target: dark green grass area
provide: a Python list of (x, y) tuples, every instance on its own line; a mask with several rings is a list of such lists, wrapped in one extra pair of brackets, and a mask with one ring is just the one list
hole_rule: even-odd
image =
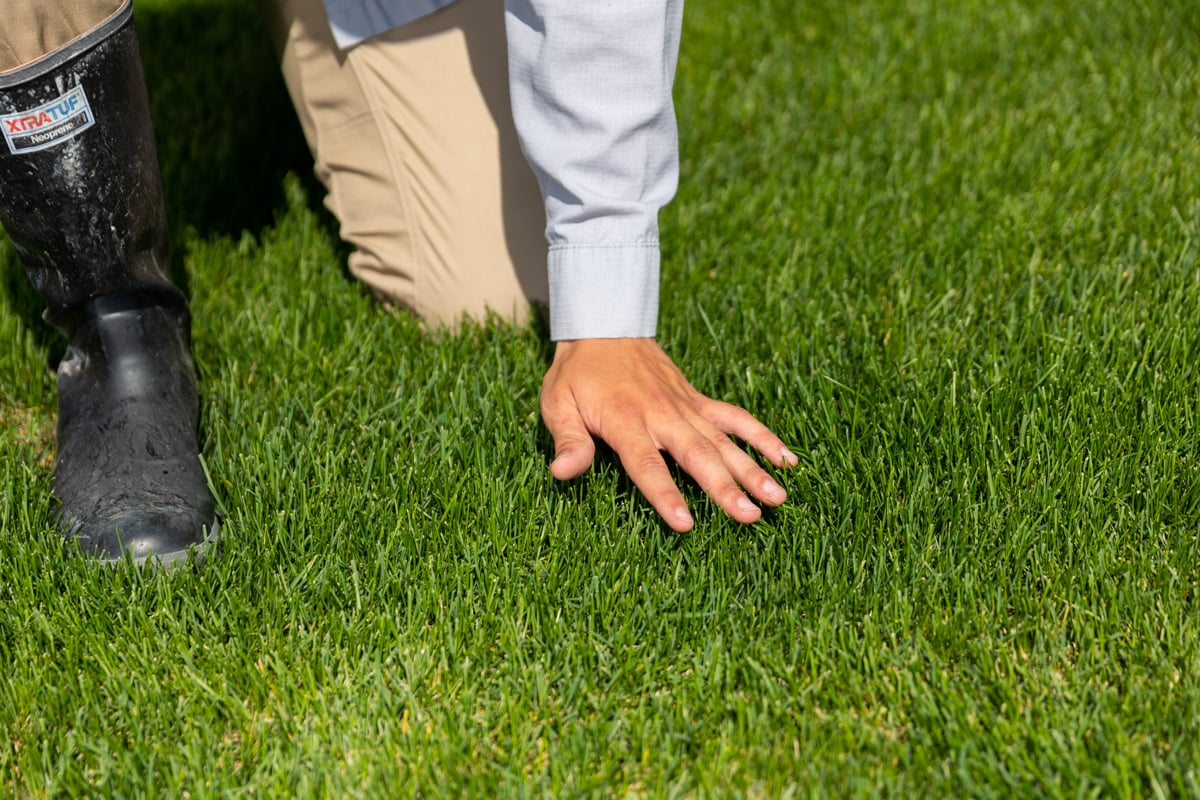
[(699, 526), (682, 537), (663, 527), (608, 456), (583, 480), (556, 486), (536, 399), (549, 348), (539, 333), (488, 322), (437, 336), (375, 307), (342, 271), (343, 252), (306, 174), (305, 152), (263, 34), (247, 7), (232, 1), (144, 0), (137, 11), (143, 33), (178, 258), (192, 287), (206, 463), (223, 510), (226, 538), (212, 562), (165, 576), (96, 569), (59, 541), (48, 516), (56, 347), (8, 244), (0, 259), (0, 528), (0, 794), (43, 796), (750, 796), (1139, 797), (1200, 795), (1200, 623), (1197, 619), (1200, 343), (1200, 11), (1185, 1), (934, 2), (927, 0), (689, 2), (677, 89), (684, 173), (678, 199), (664, 214), (663, 342), (701, 391), (744, 405), (778, 431), (802, 460), (783, 480), (791, 499), (752, 528), (728, 522), (688, 483)]

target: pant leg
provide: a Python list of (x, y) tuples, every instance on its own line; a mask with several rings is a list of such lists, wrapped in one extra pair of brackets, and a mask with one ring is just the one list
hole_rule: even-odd
[(321, 0), (262, 0), (281, 48), (284, 74), (314, 156), (316, 173), (329, 192), (325, 202), (339, 220), (342, 238), (354, 247), (349, 269), (382, 299), (408, 307), (433, 324), (453, 324), (464, 316), (480, 317), (490, 310), (514, 321), (525, 321), (530, 301), (547, 302), (545, 218), (538, 185), (521, 152), (510, 110), (502, 3), (491, 0), (463, 0), (410, 25), (372, 38), (343, 54), (333, 43)]
[(0, 73), (14, 69), (54, 51), (81, 35), (92, 30), (124, 5), (124, 0), (4, 0), (3, 19), (0, 23)]

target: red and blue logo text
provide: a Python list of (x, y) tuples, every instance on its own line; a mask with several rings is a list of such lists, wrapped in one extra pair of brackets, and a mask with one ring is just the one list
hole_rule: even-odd
[(50, 147), (74, 137), (94, 124), (94, 116), (81, 86), (77, 86), (54, 100), (34, 108), (0, 116), (0, 130), (11, 152), (17, 154), (32, 152)]

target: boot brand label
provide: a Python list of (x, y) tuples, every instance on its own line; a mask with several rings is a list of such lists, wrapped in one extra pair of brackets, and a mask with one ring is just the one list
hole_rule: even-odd
[(45, 149), (75, 136), (94, 124), (94, 116), (81, 86), (77, 86), (56, 99), (35, 108), (0, 116), (0, 129), (12, 153), (19, 154)]

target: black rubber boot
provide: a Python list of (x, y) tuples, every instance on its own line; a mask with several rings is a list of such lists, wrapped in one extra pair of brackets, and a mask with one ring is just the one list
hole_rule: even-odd
[(169, 278), (167, 229), (152, 129), (130, 4), (92, 31), (36, 61), (0, 75), (0, 219), (23, 260), (29, 276), (47, 304), (45, 319), (68, 337), (68, 350), (58, 369), (59, 417), (53, 485), (61, 528), (95, 558), (113, 563), (128, 555), (139, 564), (151, 557), (168, 565), (216, 541), (218, 524), (197, 447), (198, 401), (194, 366), (190, 354), (190, 318), (185, 297)]

